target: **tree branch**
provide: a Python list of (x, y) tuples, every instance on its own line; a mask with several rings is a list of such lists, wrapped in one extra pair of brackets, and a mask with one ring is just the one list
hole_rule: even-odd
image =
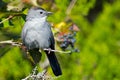
[[(0, 44), (9, 44), (9, 45), (21, 47), (22, 45), (23, 44), (19, 42), (15, 42), (12, 40), (8, 40), (6, 41), (0, 41)], [(45, 48), (44, 50), (43, 48), (43, 50), (51, 52), (66, 53), (71, 53), (71, 51), (66, 51), (54, 50)]]
[(77, 0), (72, 0), (69, 5), (66, 11), (66, 13), (68, 16), (71, 12), (71, 11), (75, 4)]
[(46, 48), (43, 50), (53, 52), (64, 53), (71, 53), (71, 51), (62, 51), (58, 50), (46, 49)]
[(19, 42), (15, 42), (12, 40), (8, 40), (6, 41), (0, 41), (0, 44), (8, 44), (14, 46), (21, 46), (23, 44)]
[(37, 66), (33, 69), (32, 73), (23, 79), (21, 80), (47, 80), (47, 79), (51, 77), (46, 75), (47, 70), (45, 70), (41, 72), (37, 73), (38, 69), (37, 70)]
[(9, 17), (1, 21), (0, 24), (1, 24), (6, 21), (14, 17), (15, 16), (10, 15)]

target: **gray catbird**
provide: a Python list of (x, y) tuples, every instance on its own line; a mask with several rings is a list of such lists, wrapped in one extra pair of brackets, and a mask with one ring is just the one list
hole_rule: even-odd
[[(36, 7), (32, 7), (28, 12), (28, 15), (27, 15), (25, 24), (23, 28), (21, 36), (22, 38), (23, 45), (25, 45), (30, 53), (32, 56), (33, 54), (33, 60), (35, 60), (35, 63), (39, 62), (39, 59), (37, 58), (41, 58), (39, 56), (41, 53), (40, 54), (39, 49), (45, 49), (43, 48), (52, 49), (54, 50), (55, 49), (54, 46), (55, 48), (55, 43), (52, 31), (51, 32), (51, 27), (49, 23), (46, 20), (47, 17), (50, 13), (51, 15), (51, 12), (47, 12), (47, 11), (41, 8)], [(60, 66), (54, 53), (55, 52), (49, 51), (45, 51), (45, 52), (47, 56), (52, 69), (54, 74), (57, 76), (61, 75), (62, 74)]]

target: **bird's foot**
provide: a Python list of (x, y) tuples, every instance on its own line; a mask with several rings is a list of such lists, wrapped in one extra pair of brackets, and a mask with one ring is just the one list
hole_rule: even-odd
[(50, 54), (51, 50), (51, 48), (48, 48), (48, 54)]

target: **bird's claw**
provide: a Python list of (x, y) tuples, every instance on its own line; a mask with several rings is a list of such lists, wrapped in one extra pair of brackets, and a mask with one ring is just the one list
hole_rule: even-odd
[(48, 54), (50, 54), (51, 50), (52, 49), (48, 48)]

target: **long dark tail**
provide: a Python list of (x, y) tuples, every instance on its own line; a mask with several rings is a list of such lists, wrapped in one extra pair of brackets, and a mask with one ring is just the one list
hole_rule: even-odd
[(47, 51), (45, 51), (46, 53), (50, 64), (54, 74), (57, 76), (62, 75), (62, 72), (59, 64), (54, 52), (47, 53), (49, 52)]

